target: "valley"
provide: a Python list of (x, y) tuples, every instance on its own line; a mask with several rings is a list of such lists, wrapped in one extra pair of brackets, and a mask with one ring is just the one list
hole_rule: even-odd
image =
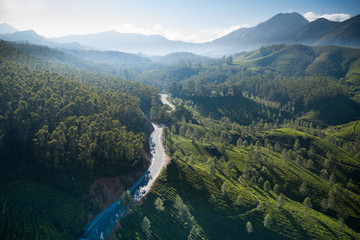
[(204, 239), (360, 239), (360, 85), (359, 14), (338, 23), (320, 18), (311, 22), (300, 13), (279, 13), (268, 20), (251, 27), (241, 28), (207, 43), (192, 43), (169, 40), (161, 36), (111, 31), (58, 38), (45, 38), (32, 31), (19, 31), (9, 25), (0, 25), (0, 74), (0, 239), (154, 239), (159, 240)]

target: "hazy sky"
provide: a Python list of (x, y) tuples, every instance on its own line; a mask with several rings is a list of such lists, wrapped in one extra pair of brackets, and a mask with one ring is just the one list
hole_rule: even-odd
[(173, 40), (180, 40), (198, 42), (210, 40), (224, 35), (240, 27), (250, 27), (264, 21), (281, 12), (297, 12), (312, 20), (322, 16), (334, 20), (341, 21), (353, 16), (360, 14), (360, 0), (183, 0), (179, 1), (175, 0), (77, 0), (0, 0), (0, 24), (5, 22), (20, 30), (34, 29), (38, 34), (48, 37), (55, 37), (76, 34), (95, 33), (110, 30), (116, 30), (120, 32), (130, 32), (146, 34), (159, 34)]

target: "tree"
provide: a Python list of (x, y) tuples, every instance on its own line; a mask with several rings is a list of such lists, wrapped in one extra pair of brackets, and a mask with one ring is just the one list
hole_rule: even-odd
[(326, 169), (322, 169), (320, 172), (321, 179), (322, 178), (325, 180), (329, 179), (328, 178), (328, 173)]
[(280, 194), (277, 198), (276, 205), (278, 208), (282, 208), (285, 203), (285, 198), (283, 194)]
[(310, 158), (306, 163), (306, 168), (309, 169), (313, 168), (313, 162)]
[(253, 175), (250, 180), (252, 184), (256, 184), (257, 182), (256, 176), (254, 175)]
[(277, 142), (276, 143), (274, 147), (275, 151), (280, 152), (281, 148), (280, 144)]
[(258, 139), (255, 144), (255, 146), (257, 149), (261, 149), (260, 148), (262, 145), (260, 141)]
[(271, 227), (272, 223), (272, 218), (270, 214), (269, 213), (267, 214), (266, 215), (264, 219), (264, 227), (269, 228)]
[(327, 169), (329, 169), (330, 165), (330, 160), (329, 159), (325, 159), (324, 163), (324, 167)]
[(222, 184), (221, 188), (221, 192), (224, 197), (228, 192), (229, 188), (229, 187), (228, 183), (226, 181)]
[(336, 177), (334, 173), (333, 172), (330, 176), (329, 180), (331, 184), (335, 184), (336, 182)]
[(240, 194), (239, 194), (236, 200), (236, 203), (234, 203), (238, 206), (240, 206), (242, 202), (242, 198)]
[(298, 139), (296, 139), (294, 145), (294, 151), (296, 151), (300, 150), (300, 143)]
[(195, 221), (193, 216), (191, 214), (188, 208), (178, 194), (175, 199), (174, 208), (178, 210), (178, 216), (188, 225), (192, 225), (194, 222)]
[(231, 174), (232, 176), (232, 170), (235, 166), (234, 162), (230, 160), (225, 164), (225, 173), (230, 176)]
[(306, 197), (303, 203), (304, 206), (308, 209), (312, 208), (312, 203), (310, 198), (308, 197)]
[(271, 190), (271, 186), (269, 181), (267, 179), (264, 184), (264, 190), (268, 192)]
[(322, 200), (320, 204), (322, 211), (326, 211), (328, 208), (328, 202), (326, 198), (322, 199)]
[(246, 230), (248, 233), (252, 233), (253, 231), (252, 223), (249, 221), (247, 221), (246, 226)]
[(308, 191), (307, 185), (306, 182), (303, 182), (301, 186), (299, 188), (300, 193), (304, 195), (306, 195)]
[(248, 143), (246, 139), (243, 141), (243, 147), (246, 148), (248, 147)]
[(237, 140), (237, 147), (241, 147), (243, 141), (241, 137)]
[(145, 236), (149, 237), (151, 233), (150, 227), (151, 229), (151, 223), (149, 219), (145, 216), (142, 222), (142, 231), (147, 235)]
[(134, 200), (132, 196), (131, 195), (129, 190), (125, 191), (127, 192), (124, 192), (120, 199), (119, 204), (120, 205), (121, 205), (126, 209), (127, 209), (131, 208), (134, 202)]
[(264, 180), (262, 176), (260, 176), (258, 180), (258, 182), (261, 186), (264, 182)]
[(281, 190), (280, 185), (276, 184), (275, 183), (274, 190), (273, 191), (277, 194), (281, 193), (280, 192), (280, 188)]
[(353, 188), (354, 184), (352, 179), (350, 178), (346, 186), (349, 190), (350, 189)]
[(328, 194), (329, 198), (328, 196), (327, 205), (327, 207), (331, 209), (333, 209), (335, 206), (335, 192), (331, 189)]
[(214, 195), (212, 193), (209, 199), (209, 203), (211, 204), (215, 204), (216, 203), (216, 199)]
[(230, 56), (226, 58), (226, 64), (231, 65), (232, 65), (233, 61), (233, 57), (231, 56)]
[(286, 166), (288, 162), (289, 158), (288, 151), (285, 149), (283, 149), (282, 154), (283, 165)]
[(299, 155), (297, 155), (296, 160), (295, 160), (297, 165), (301, 166), (303, 163), (303, 157)]
[(163, 203), (163, 202), (159, 197), (155, 200), (154, 205), (155, 203), (155, 208), (159, 211), (164, 211), (165, 209)]
[(180, 209), (185, 205), (183, 201), (179, 195), (178, 194), (175, 198), (174, 208), (178, 210)]

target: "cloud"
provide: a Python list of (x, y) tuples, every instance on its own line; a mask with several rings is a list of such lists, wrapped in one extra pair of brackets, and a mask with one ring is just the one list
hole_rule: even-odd
[(341, 22), (346, 20), (350, 18), (351, 17), (350, 14), (340, 13), (330, 14), (326, 14), (320, 15), (313, 12), (308, 12), (303, 15), (307, 20), (312, 21), (313, 21), (319, 18), (323, 18), (327, 19), (331, 21)]
[(178, 40), (182, 41), (189, 42), (201, 43), (210, 41), (228, 34), (231, 32), (243, 27), (247, 27), (249, 25), (240, 25), (232, 26), (228, 28), (216, 28), (204, 29), (196, 31), (187, 31), (180, 28), (168, 29), (159, 24), (155, 24), (153, 27), (147, 28), (139, 26), (135, 23), (123, 23), (116, 26), (109, 26), (108, 29), (117, 31), (123, 33), (134, 33), (148, 35), (160, 35), (170, 40)]

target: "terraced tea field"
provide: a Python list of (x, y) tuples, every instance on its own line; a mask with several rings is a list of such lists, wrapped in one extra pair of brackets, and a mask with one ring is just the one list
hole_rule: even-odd
[(77, 200), (55, 189), (45, 185), (34, 182), (23, 182), (17, 181), (5, 186), (0, 186), (0, 239), (66, 239), (72, 230), (76, 229), (80, 230), (85, 220), (85, 212), (83, 204)]

